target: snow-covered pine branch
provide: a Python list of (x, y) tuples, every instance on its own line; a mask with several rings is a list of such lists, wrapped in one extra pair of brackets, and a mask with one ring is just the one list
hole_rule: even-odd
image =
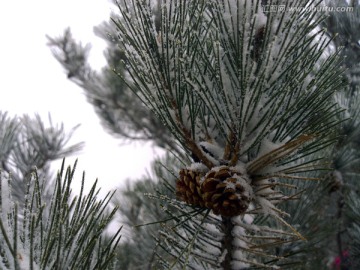
[(114, 193), (110, 193), (102, 200), (97, 200), (98, 191), (95, 182), (88, 194), (83, 194), (84, 182), (84, 174), (82, 181), (82, 188), (78, 196), (73, 196), (71, 190), (71, 184), (73, 180), (76, 162), (73, 167), (65, 168), (65, 161), (63, 161), (52, 190), (50, 201), (44, 200), (43, 183), (35, 168), (31, 173), (31, 178), (28, 182), (23, 206), (11, 196), (11, 174), (7, 179), (0, 173), (0, 268), (12, 270), (29, 269), (29, 270), (42, 269), (115, 269), (114, 255), (120, 238), (120, 229), (107, 239), (104, 234), (105, 229), (115, 215), (117, 208), (109, 209), (109, 202)]
[[(207, 219), (213, 215), (219, 215), (217, 228), (224, 236), (221, 242), (220, 255), (210, 262), (225, 269), (253, 266), (271, 268), (286, 261), (286, 256), (274, 255), (273, 247), (281, 247), (287, 243), (306, 239), (294, 226), (285, 220), (292, 218), (278, 204), (293, 200), (300, 200), (304, 190), (297, 190), (297, 185), (314, 188), (316, 184), (298, 184), (302, 182), (313, 183), (321, 180), (314, 171), (329, 167), (323, 160), (327, 155), (326, 149), (336, 142), (337, 125), (341, 122), (340, 109), (332, 99), (334, 93), (344, 85), (337, 51), (329, 55), (328, 47), (331, 41), (319, 25), (325, 18), (309, 9), (299, 12), (290, 12), (287, 7), (298, 8), (319, 4), (319, 1), (272, 1), (273, 5), (286, 7), (284, 11), (264, 13), (260, 1), (213, 1), (191, 0), (161, 1), (160, 27), (156, 27), (153, 1), (119, 1), (120, 19), (114, 19), (119, 35), (119, 42), (125, 50), (127, 75), (119, 74), (126, 83), (169, 129), (195, 163), (181, 169), (176, 185), (177, 196), (180, 201), (177, 209), (197, 209), (201, 210), (198, 217), (189, 213), (183, 220), (173, 215), (173, 219), (180, 224), (174, 236), (163, 234), (169, 246), (175, 247), (169, 252), (177, 259), (171, 266), (179, 265), (197, 268), (206, 267), (207, 260), (198, 252), (204, 231), (198, 226), (208, 223)], [(256, 217), (249, 222), (238, 221), (250, 216)], [(240, 232), (239, 226), (245, 230), (234, 239), (234, 231)], [(267, 231), (272, 235), (261, 235)]]

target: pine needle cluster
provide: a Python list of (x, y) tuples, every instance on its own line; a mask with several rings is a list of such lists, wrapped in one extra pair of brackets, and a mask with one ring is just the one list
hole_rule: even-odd
[[(245, 267), (274, 267), (287, 265), (287, 258), (292, 252), (278, 253), (279, 246), (298, 241), (306, 241), (306, 236), (287, 221), (290, 217), (281, 205), (293, 200), (302, 200), (302, 194), (321, 178), (315, 171), (329, 168), (326, 158), (327, 149), (337, 141), (337, 126), (344, 120), (339, 116), (342, 110), (334, 101), (334, 93), (345, 85), (339, 62), (339, 52), (329, 53), (330, 40), (319, 26), (325, 18), (305, 9), (301, 12), (264, 13), (259, 1), (179, 1), (162, 1), (160, 12), (160, 28), (156, 27), (155, 4), (150, 1), (120, 1), (119, 6), (122, 18), (114, 21), (118, 29), (120, 42), (125, 51), (127, 76), (119, 75), (133, 92), (142, 100), (167, 127), (189, 158), (185, 165), (190, 174), (178, 178), (177, 191), (179, 201), (159, 195), (168, 205), (181, 213), (180, 217), (170, 214), (175, 223), (164, 235), (166, 245), (176, 260), (165, 267), (171, 268), (178, 264), (182, 267), (238, 269)], [(315, 1), (276, 2), (272, 4), (296, 7), (321, 4)], [(250, 202), (241, 212), (226, 210), (244, 200), (245, 193)], [(205, 203), (192, 203), (195, 199), (198, 195)]]

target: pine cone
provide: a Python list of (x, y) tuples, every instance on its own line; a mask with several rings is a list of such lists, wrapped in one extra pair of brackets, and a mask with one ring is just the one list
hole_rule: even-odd
[(212, 209), (214, 213), (229, 217), (235, 216), (243, 213), (247, 210), (251, 200), (251, 189), (245, 176), (239, 175), (240, 173), (227, 166), (221, 166), (213, 169), (205, 175), (205, 180), (201, 183), (200, 190), (206, 207)]
[(179, 179), (177, 179), (176, 184), (176, 195), (178, 199), (192, 205), (203, 207), (205, 206), (205, 204), (202, 198), (200, 191), (200, 180), (201, 176), (200, 173), (191, 170), (185, 169), (181, 169), (179, 173)]

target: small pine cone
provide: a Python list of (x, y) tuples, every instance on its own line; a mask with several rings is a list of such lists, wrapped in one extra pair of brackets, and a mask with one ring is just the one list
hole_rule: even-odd
[(200, 187), (201, 193), (206, 207), (212, 209), (215, 214), (230, 217), (242, 214), (247, 210), (251, 200), (251, 189), (246, 178), (236, 171), (227, 166), (222, 166), (215, 169), (213, 169), (205, 175), (205, 178)]
[(201, 206), (199, 207), (204, 207), (205, 205), (200, 192), (200, 179), (201, 177), (199, 173), (191, 170), (185, 169), (181, 169), (179, 173), (179, 179), (177, 179), (176, 184), (176, 195), (178, 199), (192, 205)]

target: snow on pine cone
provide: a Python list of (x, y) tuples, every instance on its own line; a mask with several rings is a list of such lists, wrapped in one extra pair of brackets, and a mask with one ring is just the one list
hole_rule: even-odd
[(199, 172), (197, 172), (187, 169), (181, 169), (179, 173), (179, 179), (177, 179), (176, 184), (176, 195), (178, 199), (192, 205), (203, 207), (205, 207), (205, 204), (202, 198), (200, 188), (200, 182), (201, 176)]
[(201, 184), (200, 188), (205, 205), (205, 207), (212, 209), (214, 213), (230, 217), (239, 215), (245, 212), (248, 208), (252, 198), (252, 189), (248, 182), (249, 182), (248, 178), (237, 171), (234, 167), (221, 166), (212, 168), (205, 176)]
[(229, 217), (238, 215), (244, 213), (247, 209), (252, 198), (252, 189), (249, 184), (249, 180), (242, 174), (233, 167), (223, 166), (213, 168), (206, 174), (186, 169), (180, 169), (180, 176), (176, 183), (176, 192), (177, 198), (189, 204), (212, 209), (215, 214)]

